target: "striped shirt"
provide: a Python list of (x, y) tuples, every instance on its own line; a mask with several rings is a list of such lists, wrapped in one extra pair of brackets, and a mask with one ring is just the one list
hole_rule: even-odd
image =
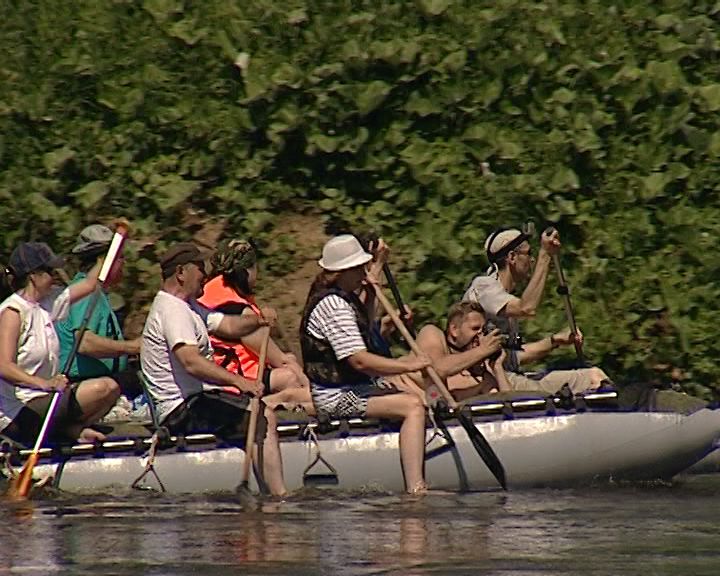
[(332, 348), (338, 360), (343, 360), (360, 351), (367, 350), (361, 334), (353, 308), (347, 301), (335, 294), (329, 294), (317, 303), (310, 315), (306, 331), (312, 336), (318, 339), (327, 341)]

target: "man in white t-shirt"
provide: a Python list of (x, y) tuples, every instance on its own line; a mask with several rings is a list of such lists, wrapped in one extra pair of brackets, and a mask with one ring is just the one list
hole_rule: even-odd
[[(264, 309), (262, 316), (250, 315), (227, 315), (209, 310), (195, 301), (203, 292), (203, 285), (206, 277), (205, 262), (206, 256), (193, 243), (180, 243), (169, 249), (161, 258), (162, 286), (154, 300), (146, 321), (142, 337), (141, 368), (158, 423), (174, 434), (186, 434), (196, 432), (210, 432), (229, 439), (245, 438), (247, 424), (249, 395), (262, 396), (263, 384), (248, 380), (217, 365), (213, 360), (208, 332), (229, 340), (236, 340), (262, 327), (272, 325), (276, 316), (273, 309)], [(265, 415), (268, 419), (268, 435), (264, 457), (264, 476), (272, 494), (281, 495), (286, 492), (282, 476), (282, 468), (273, 412), (266, 410)], [(222, 390), (222, 386), (235, 387), (244, 394), (238, 395)]]
[[(485, 243), (486, 254), (491, 266), (487, 274), (475, 277), (462, 299), (478, 303), (485, 312), (486, 318), (508, 336), (511, 343), (520, 341), (519, 319), (535, 316), (540, 303), (553, 256), (561, 247), (558, 230), (552, 229), (542, 233), (540, 250), (537, 260), (533, 257), (528, 235), (516, 229), (500, 229), (490, 235)], [(557, 370), (548, 372), (540, 379), (531, 379), (521, 373), (521, 365), (541, 360), (558, 347), (574, 345), (574, 337), (568, 328), (535, 342), (523, 344), (521, 349), (510, 347), (506, 362), (507, 376), (513, 390), (541, 390), (552, 393), (557, 392), (565, 383), (576, 393), (600, 387), (609, 378), (602, 370), (596, 367), (573, 370)], [(512, 295), (517, 287), (528, 282), (520, 297)], [(578, 330), (578, 338), (582, 339), (582, 335)]]

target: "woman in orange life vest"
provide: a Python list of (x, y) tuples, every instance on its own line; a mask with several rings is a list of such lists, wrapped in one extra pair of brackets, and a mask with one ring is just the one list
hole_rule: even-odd
[[(236, 239), (221, 243), (211, 261), (212, 268), (210, 280), (204, 285), (204, 293), (199, 302), (208, 307), (227, 314), (263, 314), (255, 301), (254, 290), (257, 279), (257, 256), (255, 248), (251, 241)], [(314, 413), (308, 380), (294, 355), (282, 351), (271, 338), (268, 345), (267, 366), (263, 376), (265, 387), (263, 402), (272, 409), (282, 405), (291, 409), (300, 404), (308, 413)], [(211, 336), (211, 343), (215, 351), (214, 356), (216, 363), (249, 379), (257, 379), (261, 337), (257, 332), (244, 337), (240, 343), (223, 341)]]

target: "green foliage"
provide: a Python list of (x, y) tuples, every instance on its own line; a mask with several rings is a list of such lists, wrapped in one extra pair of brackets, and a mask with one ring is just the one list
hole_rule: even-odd
[[(145, 237), (162, 244), (191, 234), (203, 218), (224, 219), (229, 233), (251, 233), (267, 243), (279, 213), (311, 210), (325, 217), (330, 228), (377, 229), (392, 243), (397, 278), (420, 319), (439, 321), (475, 273), (484, 268), (482, 242), (492, 228), (529, 219), (557, 224), (566, 247), (562, 258), (590, 355), (621, 378), (670, 378), (673, 369), (683, 372), (688, 390), (706, 395), (716, 388), (720, 329), (714, 319), (720, 289), (715, 282), (720, 266), (717, 250), (720, 137), (716, 127), (720, 96), (717, 29), (720, 11), (715, 0), (637, 2), (499, 0), (491, 4), (456, 0), (303, 0), (246, 2), (162, 0), (56, 3), (26, 0), (9, 4), (0, 27), (0, 180), (2, 245), (6, 255), (20, 239), (43, 237), (58, 248), (68, 247), (82, 224), (120, 214), (132, 219)], [(564, 323), (561, 302), (548, 288), (541, 317), (528, 327), (540, 335)], [(145, 298), (151, 285), (152, 246), (130, 272), (140, 287), (131, 297)], [(288, 258), (280, 252), (267, 261), (270, 271), (287, 271)]]

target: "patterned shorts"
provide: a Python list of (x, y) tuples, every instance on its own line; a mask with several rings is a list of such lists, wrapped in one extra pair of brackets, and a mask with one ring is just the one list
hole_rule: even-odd
[(398, 393), (399, 391), (395, 386), (381, 379), (377, 379), (369, 383), (357, 385), (350, 387), (327, 387), (312, 383), (311, 392), (314, 404), (318, 412), (330, 417), (344, 419), (365, 417), (367, 412), (368, 399), (372, 397)]

